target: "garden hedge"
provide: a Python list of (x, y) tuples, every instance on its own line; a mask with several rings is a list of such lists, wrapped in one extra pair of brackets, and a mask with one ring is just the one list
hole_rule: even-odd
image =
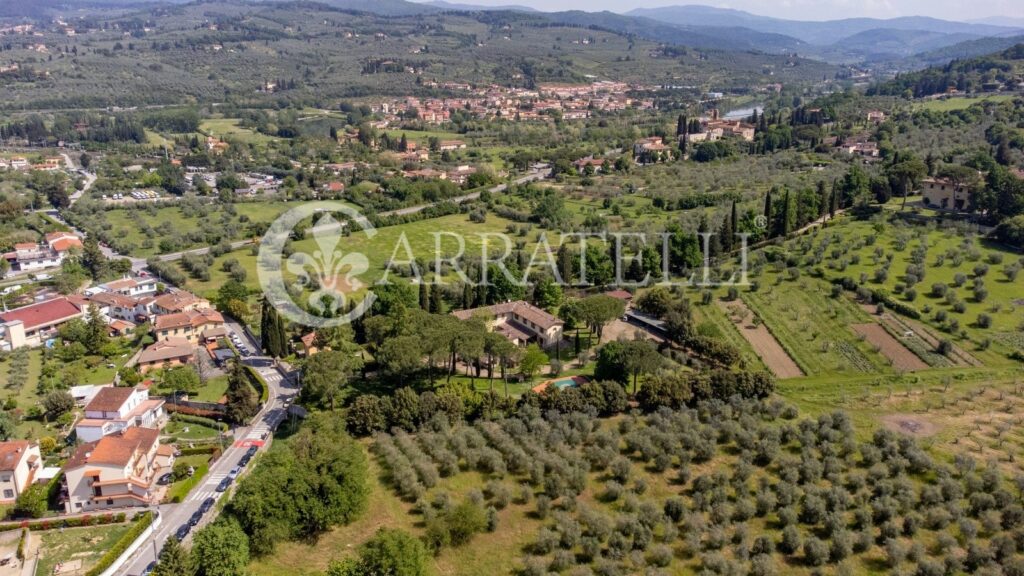
[(141, 517), (100, 559), (99, 562), (86, 572), (84, 576), (97, 576), (101, 574), (115, 562), (142, 533), (146, 529), (152, 524), (154, 517), (152, 512), (145, 512)]

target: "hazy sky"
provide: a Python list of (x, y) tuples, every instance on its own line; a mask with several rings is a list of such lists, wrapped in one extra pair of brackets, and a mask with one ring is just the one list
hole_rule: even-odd
[(482, 5), (501, 5), (520, 4), (547, 11), (573, 10), (626, 12), (634, 8), (689, 4), (703, 4), (725, 8), (744, 10), (752, 13), (789, 19), (810, 20), (821, 20), (864, 16), (882, 18), (922, 15), (952, 20), (972, 20), (995, 16), (1002, 16), (1024, 20), (1024, 0), (706, 0), (474, 0), (449, 0), (453, 2)]

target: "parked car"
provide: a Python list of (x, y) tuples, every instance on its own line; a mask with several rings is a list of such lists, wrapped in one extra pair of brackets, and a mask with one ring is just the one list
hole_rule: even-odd
[(226, 477), (219, 483), (216, 489), (217, 492), (223, 492), (227, 490), (230, 486), (232, 482), (232, 478)]
[(237, 466), (231, 470), (228, 474), (228, 478), (232, 479), (232, 480), (236, 478), (241, 471), (240, 467)]
[(212, 508), (215, 503), (215, 499), (211, 497), (207, 497), (202, 503), (199, 510), (204, 514)]
[(251, 458), (248, 454), (244, 454), (240, 459), (238, 463), (238, 467), (241, 468), (247, 466), (251, 459)]
[(139, 576), (148, 576), (153, 573), (158, 563), (159, 562), (155, 561), (150, 562), (142, 572)]
[(250, 446), (247, 451), (246, 454), (250, 456), (250, 457), (254, 456), (257, 452), (259, 447), (255, 446)]
[(162, 486), (169, 485), (173, 478), (173, 473), (166, 473), (158, 477), (157, 484)]
[(189, 521), (190, 526), (196, 526), (200, 521), (202, 519), (203, 513), (201, 509), (195, 511), (190, 518)]
[(189, 523), (185, 523), (178, 528), (175, 533), (175, 537), (180, 541), (184, 540), (190, 532), (192, 527)]

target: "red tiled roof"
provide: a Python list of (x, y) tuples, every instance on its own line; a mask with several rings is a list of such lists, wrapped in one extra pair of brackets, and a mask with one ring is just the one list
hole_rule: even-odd
[(147, 452), (158, 442), (159, 430), (150, 428), (130, 427), (119, 433), (103, 437), (98, 442), (82, 444), (64, 466), (66, 471), (87, 464), (109, 464), (123, 466), (131, 462), (136, 452)]
[(451, 313), (461, 320), (466, 320), (478, 313), (485, 313), (497, 316), (507, 314), (513, 314), (529, 321), (545, 330), (553, 326), (562, 325), (563, 321), (543, 310), (525, 301), (513, 301), (511, 302), (501, 303), (490, 306), (453, 312)]
[(223, 316), (215, 310), (211, 309), (205, 309), (201, 310), (193, 310), (157, 316), (154, 322), (154, 329), (157, 330), (190, 326), (194, 328), (209, 324), (222, 324), (224, 321)]
[(133, 387), (123, 387), (109, 386), (101, 388), (85, 408), (86, 411), (92, 411), (113, 412), (118, 411), (123, 404), (130, 398), (134, 391)]
[(0, 442), (0, 470), (5, 471), (14, 471), (31, 445), (30, 441), (22, 440), (12, 440), (14, 441)]
[(81, 310), (69, 302), (67, 298), (61, 297), (30, 305), (0, 314), (0, 321), (7, 322), (18, 320), (22, 322), (26, 331), (41, 327), (47, 327), (82, 315)]
[(180, 358), (191, 357), (195, 349), (193, 345), (183, 338), (169, 338), (169, 339), (158, 342), (145, 349), (140, 355), (137, 361), (141, 364), (146, 364)]

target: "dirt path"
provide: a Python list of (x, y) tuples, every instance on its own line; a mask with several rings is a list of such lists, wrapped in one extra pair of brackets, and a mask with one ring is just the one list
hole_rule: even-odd
[(802, 371), (763, 323), (756, 325), (747, 322), (747, 318), (752, 318), (755, 314), (740, 300), (730, 302), (718, 301), (718, 305), (724, 310), (739, 332), (748, 342), (767, 367), (780, 379), (800, 377), (804, 375)]
[[(860, 303), (861, 307), (871, 315), (877, 318), (898, 333), (912, 332), (926, 342), (933, 350), (937, 348), (941, 339), (933, 333), (926, 325), (919, 321), (897, 315), (887, 311), (880, 316), (875, 313), (876, 307), (871, 304)], [(954, 343), (952, 352), (947, 358), (957, 366), (970, 366), (979, 367), (984, 366), (981, 362)]]
[(890, 334), (883, 326), (875, 323), (861, 324), (850, 326), (856, 333), (865, 337), (868, 342), (879, 349), (882, 354), (891, 361), (894, 368), (901, 371), (910, 371), (923, 370), (929, 368), (927, 364)]

